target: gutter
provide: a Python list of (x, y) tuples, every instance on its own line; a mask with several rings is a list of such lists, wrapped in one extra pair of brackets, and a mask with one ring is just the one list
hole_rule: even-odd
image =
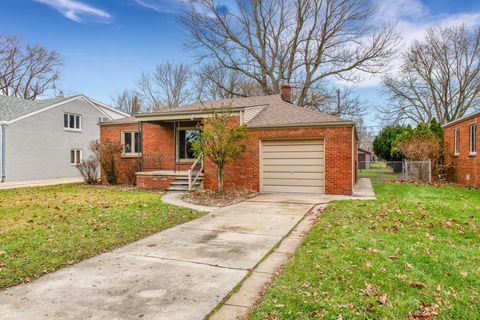
[(5, 170), (6, 164), (5, 166), (6, 158), (6, 130), (7, 122), (1, 122), (0, 120), (0, 183), (5, 181), (6, 175), (6, 168)]
[(355, 126), (355, 123), (351, 121), (341, 121), (333, 122), (329, 121), (331, 122), (324, 122), (292, 123), (281, 124), (265, 125), (248, 125), (248, 129), (253, 129), (274, 128), (297, 127), (319, 127), (334, 126), (332, 127), (339, 126)]

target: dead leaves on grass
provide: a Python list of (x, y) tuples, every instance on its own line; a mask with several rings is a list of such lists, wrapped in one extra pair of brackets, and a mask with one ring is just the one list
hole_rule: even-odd
[(420, 303), (420, 308), (416, 310), (413, 312), (409, 312), (408, 315), (408, 320), (428, 320), (437, 316), (438, 316), (439, 312), (438, 313), (439, 306), (436, 304), (427, 304), (423, 302)]

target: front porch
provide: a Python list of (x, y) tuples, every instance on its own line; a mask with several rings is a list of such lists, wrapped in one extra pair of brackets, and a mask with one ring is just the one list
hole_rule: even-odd
[[(203, 165), (195, 169), (183, 170), (156, 170), (137, 172), (136, 175), (136, 181), (137, 187), (144, 189), (158, 189), (176, 192), (184, 192), (196, 189), (203, 188)], [(194, 168), (197, 165), (196, 162)]]

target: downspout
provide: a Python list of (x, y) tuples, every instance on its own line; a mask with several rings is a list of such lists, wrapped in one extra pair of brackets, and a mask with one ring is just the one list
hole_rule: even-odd
[(176, 133), (177, 129), (177, 123), (178, 122), (174, 121), (173, 131), (174, 139), (173, 155), (174, 163), (174, 171), (176, 174), (176, 169), (177, 165), (176, 162), (177, 161), (176, 157), (177, 139), (177, 131)]
[(0, 182), (4, 182), (6, 177), (6, 168), (5, 170), (6, 164), (5, 166), (6, 160), (6, 129), (7, 123), (5, 122), (0, 122), (0, 174)]
[(352, 192), (353, 194), (353, 189), (355, 185), (355, 177), (356, 173), (355, 166), (355, 144), (356, 146), (355, 137), (355, 126), (352, 126)]
[(138, 123), (138, 128), (140, 139), (140, 168), (139, 168), (142, 173), (144, 170), (144, 162), (143, 143), (143, 123), (144, 122), (140, 121)]

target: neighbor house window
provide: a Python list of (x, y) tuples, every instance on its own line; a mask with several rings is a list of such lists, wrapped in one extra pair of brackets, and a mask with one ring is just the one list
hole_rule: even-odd
[(454, 129), (454, 155), (459, 155), (460, 147), (460, 130), (458, 129)]
[(469, 131), (470, 135), (470, 139), (469, 148), (470, 154), (475, 155), (477, 151), (477, 124), (475, 123), (470, 125), (470, 129)]
[(73, 165), (78, 165), (81, 163), (82, 159), (82, 150), (80, 149), (72, 149), (70, 152), (70, 164)]
[(74, 130), (81, 130), (81, 115), (75, 114), (65, 113), (64, 116), (64, 127), (65, 129)]
[(195, 158), (193, 149), (192, 145), (194, 140), (199, 136), (199, 130), (194, 128), (179, 128), (177, 132), (177, 159), (180, 160), (193, 159)]
[(122, 135), (123, 153), (126, 155), (138, 155), (141, 151), (141, 137), (138, 131), (122, 131)]

